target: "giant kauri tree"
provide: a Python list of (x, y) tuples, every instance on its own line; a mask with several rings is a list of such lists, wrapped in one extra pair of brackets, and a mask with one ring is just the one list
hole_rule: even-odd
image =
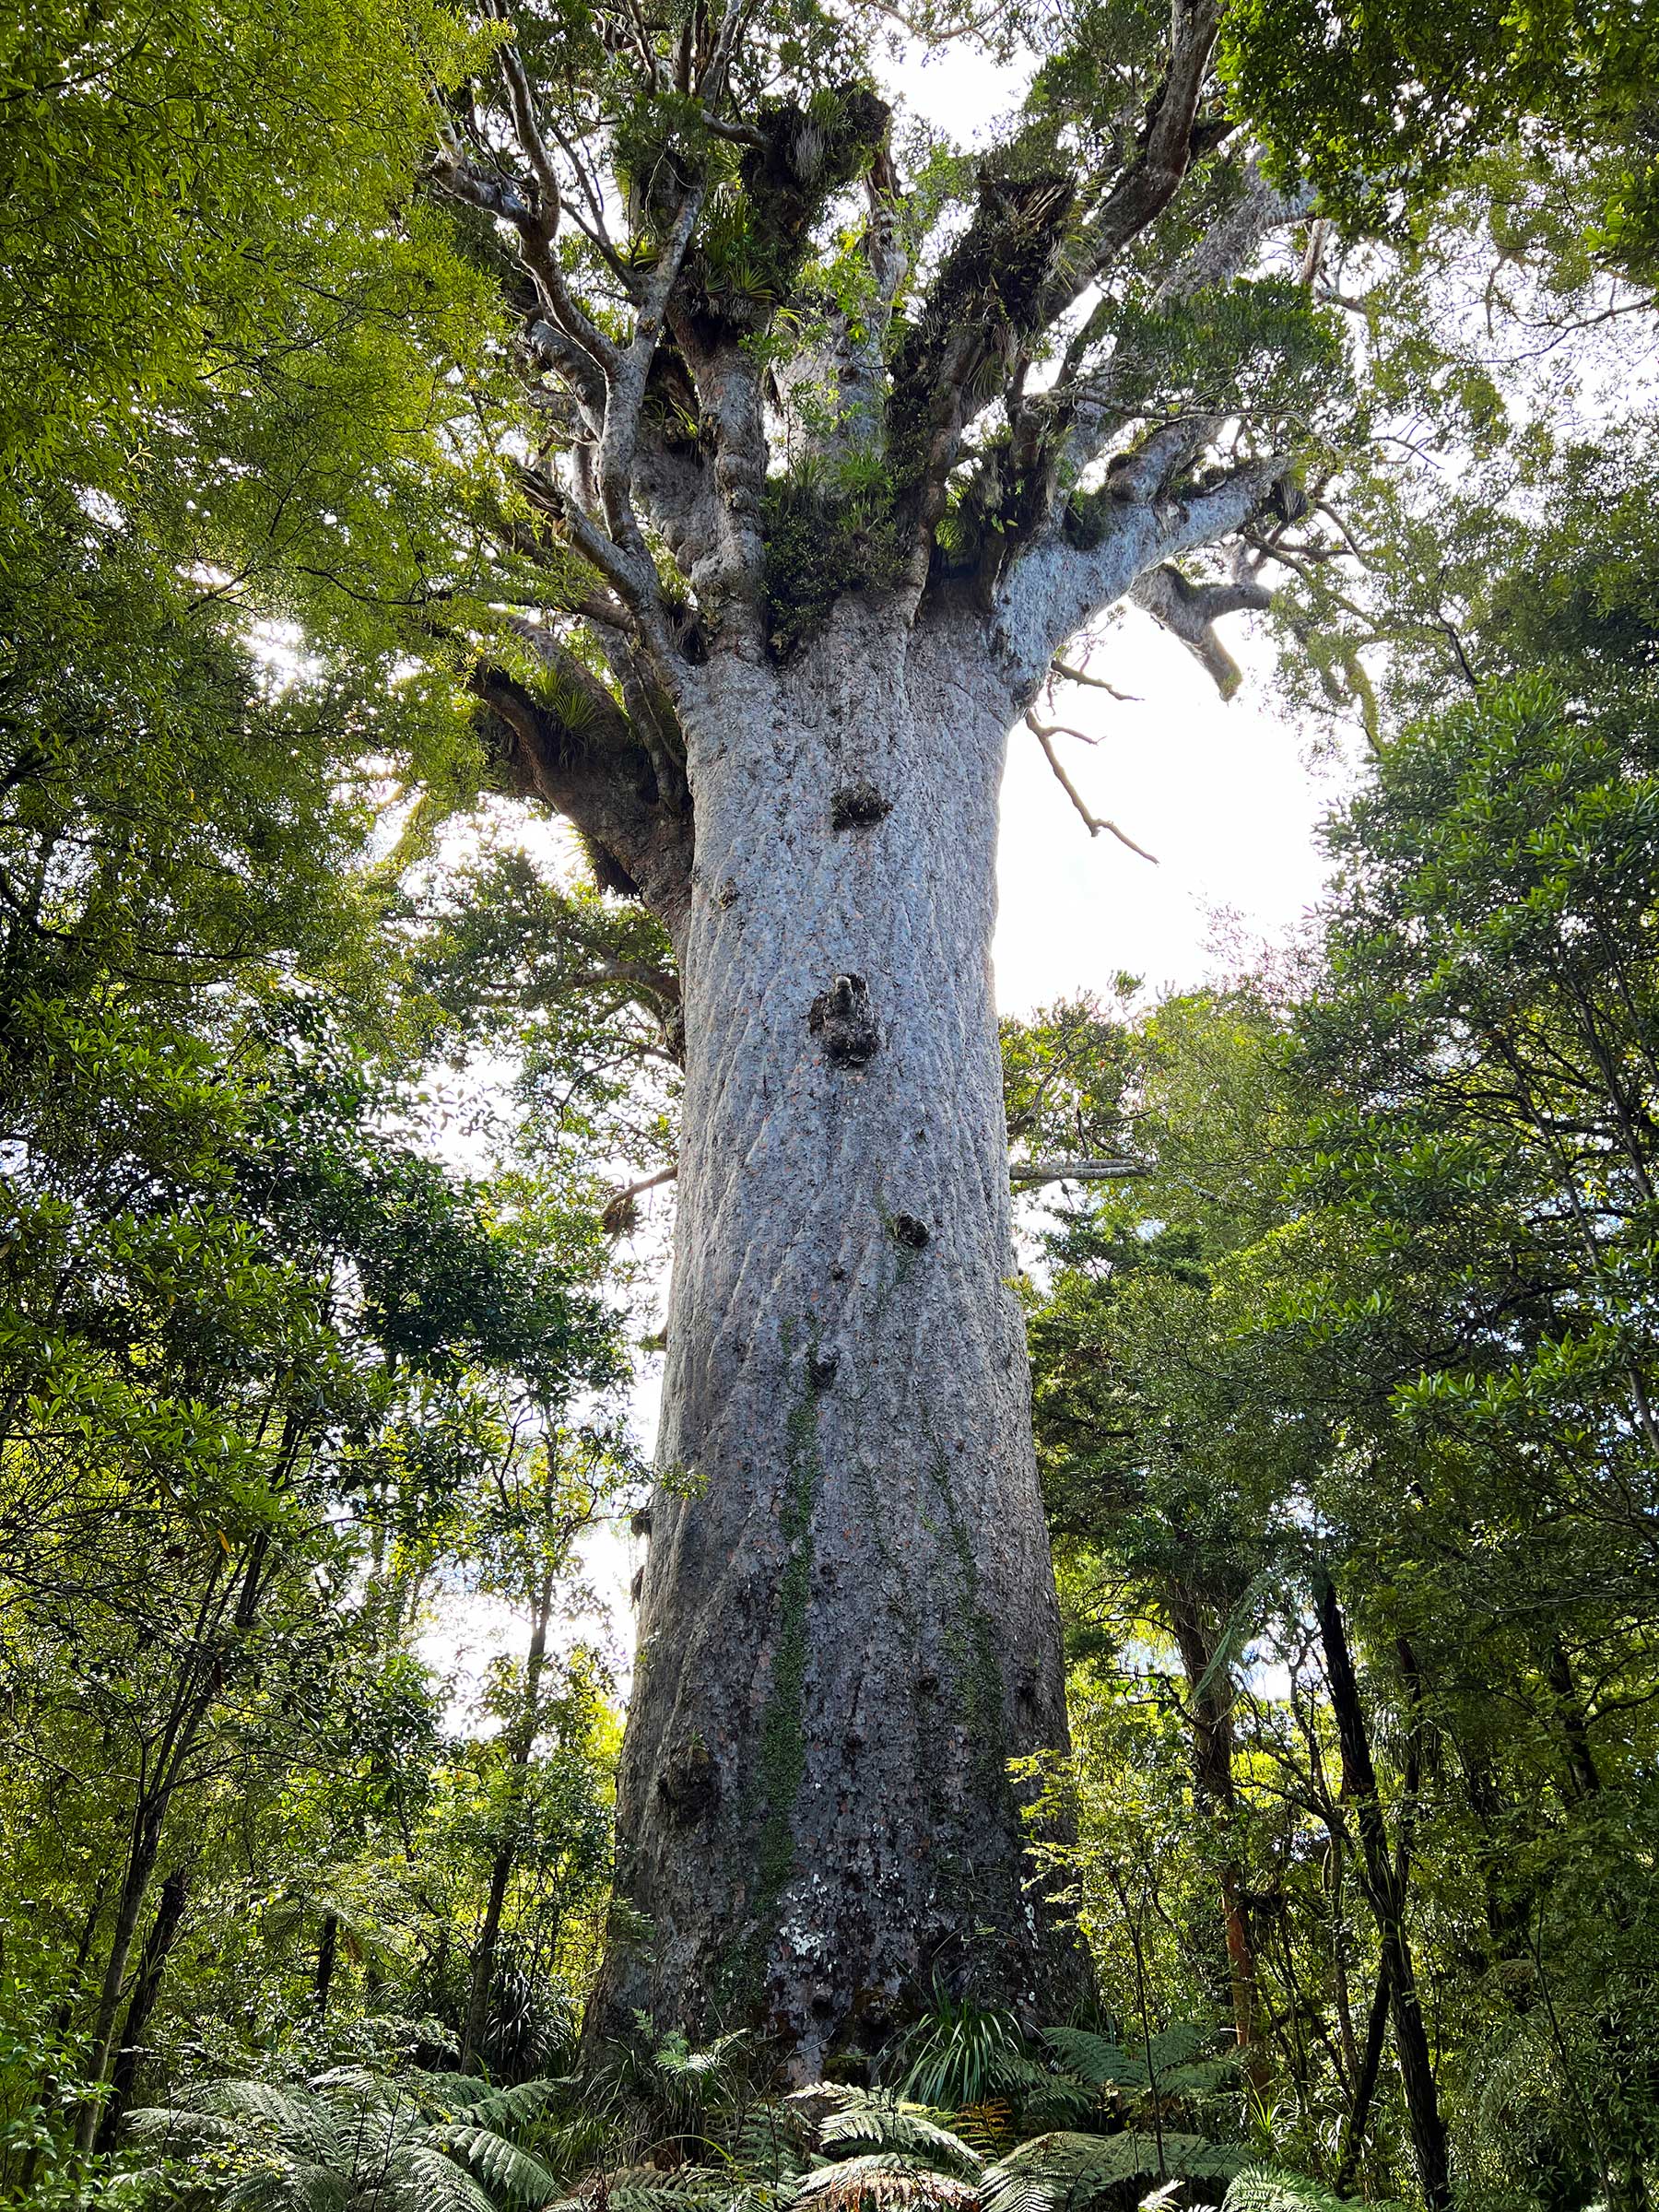
[[(499, 20), (489, 71), (451, 104), (431, 180), (504, 288), (515, 373), (488, 426), (512, 482), (488, 522), (509, 642), (475, 662), (472, 681), (506, 781), (576, 825), (604, 883), (647, 904), (673, 943), (687, 1083), (660, 1465), (619, 1799), (619, 1891), (651, 1935), (613, 1944), (594, 2019), (762, 2024), (806, 2071), (886, 2036), (909, 1998), (974, 1963), (980, 1993), (1055, 2015), (1082, 1978), (1061, 1918), (1024, 1879), (1022, 1812), (1007, 1762), (1065, 1740), (1057, 1603), (1033, 1460), (1023, 1317), (1011, 1281), (1008, 1170), (990, 965), (997, 804), (1006, 738), (1102, 612), (1133, 594), (1227, 678), (1213, 620), (1267, 602), (1257, 570), (1300, 508), (1300, 452), (1342, 384), (1342, 350), (1314, 298), (1308, 198), (1259, 163), (1227, 111), (1213, 0), (1053, 9), (1022, 29), (1046, 58), (975, 159), (905, 119), (884, 54), (888, 16), (842, 0), (580, 6), (550, 0)], [(965, 29), (930, 18), (908, 28), (927, 41)]]

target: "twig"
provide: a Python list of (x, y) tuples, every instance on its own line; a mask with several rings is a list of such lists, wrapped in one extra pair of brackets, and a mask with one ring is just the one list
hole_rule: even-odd
[(1059, 760), (1046, 730), (1029, 711), (1025, 720), (1036, 735), (1052, 770), (1093, 837), (1104, 830), (1128, 849), (1153, 865), (1159, 865), (1157, 857), (1137, 843), (1109, 818), (1095, 817)]

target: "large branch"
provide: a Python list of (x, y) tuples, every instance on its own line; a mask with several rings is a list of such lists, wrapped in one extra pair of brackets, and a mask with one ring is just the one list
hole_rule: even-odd
[(1137, 153), (1085, 223), (1082, 238), (1045, 303), (1045, 320), (1052, 321), (1097, 284), (1115, 257), (1147, 228), (1172, 200), (1195, 156), (1211, 148), (1226, 133), (1223, 124), (1209, 133), (1198, 132), (1198, 113), (1222, 11), (1217, 0), (1172, 0), (1171, 57), (1149, 108)]
[(1107, 492), (1096, 495), (1063, 524), (1053, 525), (1028, 547), (1002, 582), (995, 608), (994, 641), (1016, 711), (1023, 712), (1040, 688), (1054, 654), (1109, 606), (1127, 596), (1140, 576), (1185, 552), (1238, 533), (1268, 505), (1292, 466), (1289, 456), (1275, 455), (1240, 466), (1217, 483), (1185, 495), (1119, 503)]
[[(1138, 358), (1135, 349), (1119, 349), (1090, 371), (1086, 363), (1097, 335), (1098, 314), (1083, 324), (1069, 344), (1054, 385), (1020, 402), (1014, 425), (1015, 476), (1029, 479), (1046, 453), (1052, 479), (1075, 481), (1124, 427), (1126, 393), (1133, 391)], [(1250, 267), (1269, 231), (1304, 218), (1312, 202), (1312, 193), (1300, 187), (1286, 194), (1268, 183), (1252, 159), (1239, 198), (1219, 215), (1158, 286), (1153, 303), (1159, 312), (1179, 309), (1201, 294), (1231, 282)], [(1113, 472), (1133, 465), (1140, 481), (1124, 486), (1124, 496), (1150, 497), (1147, 474), (1159, 460), (1160, 444), (1176, 453), (1184, 433), (1181, 422), (1172, 422), (1143, 442), (1133, 454), (1114, 457)], [(1182, 419), (1191, 434), (1187, 452), (1195, 452), (1216, 419), (1194, 414)]]
[(561, 679), (578, 689), (585, 704), (579, 724), (559, 714), (508, 673), (486, 661), (474, 671), (471, 687), (493, 721), (504, 778), (513, 795), (537, 801), (569, 819), (582, 835), (605, 881), (642, 898), (672, 934), (679, 927), (689, 901), (694, 832), (689, 812), (665, 800), (648, 748), (620, 706), (582, 664), (548, 639), (542, 651)]
[(703, 203), (703, 187), (694, 183), (686, 190), (646, 286), (631, 335), (608, 374), (604, 426), (596, 457), (597, 484), (609, 536), (628, 564), (633, 589), (622, 593), (640, 618), (647, 641), (661, 659), (664, 679), (668, 681), (680, 658), (665, 618), (654, 565), (635, 511), (633, 480), (640, 446), (641, 423), (652, 366), (664, 329), (669, 300), (679, 276)]
[(1272, 605), (1269, 590), (1252, 581), (1194, 585), (1171, 564), (1165, 561), (1143, 574), (1133, 586), (1129, 597), (1185, 645), (1215, 682), (1223, 700), (1231, 699), (1242, 685), (1242, 673), (1212, 626), (1218, 618), (1241, 611), (1265, 611)]

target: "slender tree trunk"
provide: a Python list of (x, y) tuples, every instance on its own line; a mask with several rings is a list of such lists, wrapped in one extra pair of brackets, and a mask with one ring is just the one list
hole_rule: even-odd
[(996, 807), (1008, 705), (964, 629), (907, 632), (845, 601), (827, 636), (782, 669), (733, 667), (726, 713), (688, 734), (699, 864), (680, 937), (688, 1058), (677, 1243), (653, 1543), (642, 1588), (639, 1658), (619, 1783), (618, 1891), (653, 1924), (649, 1949), (612, 1947), (593, 2022), (620, 2030), (639, 2006), (662, 2024), (758, 2023), (779, 2039), (797, 2077), (881, 2041), (937, 1978), (1053, 2015), (1081, 1984), (1076, 1952), (1039, 1892), (1024, 1889), (1022, 1813), (1006, 1761), (1066, 1743), (1057, 1605), (1034, 1461), (1022, 1313), (1013, 1289), (1006, 1139), (991, 971)]
[(556, 1576), (550, 1568), (544, 1572), (533, 1603), (532, 1633), (527, 1653), (524, 1708), (509, 1742), (509, 1793), (500, 1841), (494, 1857), (483, 1923), (473, 1954), (460, 2067), (465, 2073), (480, 2068), (480, 2050), (488, 2029), (490, 1990), (500, 1930), (508, 1888), (522, 1837), (524, 1780), (537, 1732), (540, 1683), (545, 1665), (547, 1631), (552, 1609)]
[(324, 1914), (321, 1924), (313, 1987), (314, 2008), (319, 2021), (326, 2018), (334, 1975), (337, 1960), (339, 1927), (338, 1916), (331, 1912)]
[[(198, 1611), (195, 1640), (174, 1692), (171, 1710), (147, 1778), (140, 1778), (127, 1854), (92, 2033), (88, 2080), (100, 2089), (110, 2080), (120, 2001), (133, 1944), (159, 1856), (169, 1810), (218, 1687), (223, 1655), (213, 1649), (222, 1618), (224, 1584), (217, 1569), (206, 1585)], [(245, 1634), (255, 1618), (271, 1548), (268, 1532), (256, 1535), (232, 1583), (237, 1597), (229, 1624), (238, 1635)], [(78, 2148), (89, 2153), (97, 2137), (101, 2099), (95, 2094), (87, 2099), (77, 2122)]]
[(1271, 2072), (1269, 2055), (1260, 2033), (1258, 1963), (1242, 1898), (1242, 1874), (1236, 1845), (1238, 1805), (1233, 1768), (1233, 1684), (1230, 1667), (1215, 1665), (1215, 1644), (1206, 1627), (1197, 1594), (1183, 1585), (1171, 1584), (1169, 1593), (1171, 1622), (1187, 1679), (1195, 1802), (1215, 1826), (1222, 1846), (1217, 1874), (1236, 2039), (1246, 2077), (1256, 2089), (1264, 2087)]
[(173, 1869), (162, 1882), (157, 1911), (148, 1932), (123, 2026), (111, 2078), (111, 2088), (100, 2113), (95, 2148), (100, 2155), (113, 2149), (122, 2117), (130, 2103), (143, 2037), (159, 1994), (166, 1965), (177, 1937), (188, 1899), (189, 1869), (182, 1865)]
[(1387, 1961), (1379, 1971), (1368, 2016), (1365, 2041), (1359, 2059), (1351, 2103), (1343, 2134), (1341, 2153), (1335, 2183), (1335, 2194), (1346, 2196), (1353, 2188), (1362, 2157), (1371, 2108), (1378, 2080), (1390, 2006)]
[[(152, 1793), (141, 1795), (135, 1816), (124, 1873), (117, 1902), (91, 2038), (92, 2063), (88, 2078), (100, 2088), (110, 2080), (120, 2001), (132, 1948), (159, 1849), (167, 1797), (157, 1803)], [(88, 2097), (76, 2123), (81, 2150), (89, 2152), (98, 2136), (103, 2100)]]
[(1451, 2203), (1448, 2147), (1405, 1920), (1406, 1898), (1401, 1865), (1392, 1857), (1370, 1743), (1344, 1621), (1333, 1580), (1323, 1572), (1316, 1576), (1314, 1592), (1328, 1682), (1340, 1742), (1346, 1786), (1359, 1831), (1366, 1894), (1377, 1924), (1415, 2158), (1423, 2192), (1431, 2212), (1444, 2212)]

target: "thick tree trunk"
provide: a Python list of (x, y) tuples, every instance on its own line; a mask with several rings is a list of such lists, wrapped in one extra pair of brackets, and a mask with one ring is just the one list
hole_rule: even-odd
[(698, 861), (690, 911), (680, 931), (688, 1069), (657, 1497), (619, 1797), (618, 1890), (653, 1925), (647, 1944), (611, 1949), (594, 2022), (616, 2029), (640, 2006), (663, 2025), (757, 2024), (780, 2040), (797, 2078), (877, 2045), (936, 1978), (1053, 2015), (1081, 1983), (1077, 1956), (1039, 1890), (1026, 1888), (1020, 1806), (1006, 1761), (1066, 1741), (1056, 1597), (1032, 1452), (1024, 1331), (1012, 1274), (1006, 1139), (989, 957), (1006, 698), (962, 637), (904, 630), (844, 602), (830, 633), (783, 669), (734, 666), (715, 713), (688, 718)]

